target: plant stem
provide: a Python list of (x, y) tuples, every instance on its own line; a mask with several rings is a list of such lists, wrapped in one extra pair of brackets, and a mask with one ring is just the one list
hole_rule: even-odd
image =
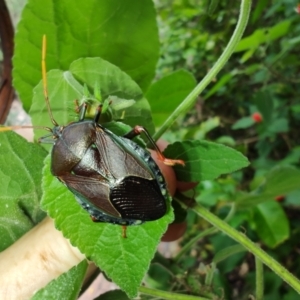
[(198, 241), (204, 237), (208, 235), (214, 234), (215, 233), (219, 231), (216, 228), (212, 227), (203, 231), (199, 234), (197, 235), (186, 243), (179, 252), (173, 259), (176, 262), (178, 262), (187, 251)]
[[(206, 236), (214, 234), (218, 232), (218, 228), (217, 230), (214, 226), (203, 231), (190, 240), (183, 246), (179, 252), (173, 259), (176, 262), (178, 262), (187, 251), (198, 241)], [(228, 214), (224, 220), (226, 222), (228, 222), (234, 214), (235, 210), (235, 206), (236, 205), (232, 204), (230, 210)], [(181, 204), (180, 200), (178, 199), (179, 200), (176, 199), (177, 202)]]
[[(272, 270), (300, 294), (300, 281), (286, 269), (264, 251), (242, 233), (233, 228), (225, 222), (223, 221), (199, 204), (192, 209), (203, 218), (218, 229), (242, 245), (254, 255), (258, 259)], [(181, 205), (187, 209), (187, 206), (181, 202)]]
[(186, 114), (189, 110), (195, 103), (198, 96), (209, 84), (216, 76), (219, 72), (224, 66), (234, 51), (242, 36), (247, 25), (251, 8), (251, 0), (242, 0), (238, 22), (234, 32), (229, 42), (224, 51), (217, 61), (207, 74), (202, 80), (195, 88), (183, 101), (169, 117), (154, 135), (153, 138), (156, 141), (169, 128), (180, 115)]
[(149, 295), (163, 299), (178, 300), (210, 300), (213, 298), (206, 298), (198, 296), (194, 296), (181, 294), (170, 292), (160, 290), (152, 289), (142, 286), (139, 287), (139, 292), (144, 294)]
[(258, 257), (255, 257), (256, 275), (256, 300), (263, 300), (264, 296), (264, 286), (263, 269), (263, 265), (261, 261)]

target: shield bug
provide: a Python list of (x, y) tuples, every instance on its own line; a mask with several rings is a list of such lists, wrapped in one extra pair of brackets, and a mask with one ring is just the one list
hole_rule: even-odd
[(79, 121), (61, 127), (54, 119), (50, 106), (47, 90), (45, 61), (46, 41), (44, 36), (43, 40), (42, 69), (45, 100), (49, 115), (54, 127), (38, 127), (51, 131), (51, 137), (47, 136), (40, 139), (41, 142), (53, 142), (51, 157), (51, 171), (74, 195), (79, 204), (89, 213), (94, 222), (106, 222), (123, 226), (123, 236), (126, 237), (126, 226), (143, 224), (143, 222), (156, 220), (164, 216), (167, 210), (167, 193), (165, 179), (149, 152), (134, 142), (133, 138), (143, 132), (156, 150), (159, 158), (167, 165), (184, 164), (182, 160), (174, 160), (165, 158), (154, 142), (147, 130), (140, 126), (136, 126), (128, 133), (123, 136), (118, 136), (99, 124), (102, 106), (99, 106), (93, 120), (85, 120), (87, 104), (83, 103), (80, 107)]

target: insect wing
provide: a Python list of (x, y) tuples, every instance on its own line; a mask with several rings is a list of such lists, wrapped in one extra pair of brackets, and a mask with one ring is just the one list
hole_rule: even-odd
[[(155, 220), (161, 218), (166, 212), (166, 192), (164, 180), (158, 168), (150, 156), (151, 155), (135, 143), (127, 139), (118, 137), (109, 131), (99, 127), (96, 131), (96, 139), (95, 143), (100, 153), (103, 153), (102, 161), (108, 168), (112, 176), (117, 179), (113, 185), (111, 185), (110, 201), (122, 216), (122, 218), (130, 218), (145, 221)], [(163, 184), (161, 188), (159, 181)], [(154, 171), (159, 172), (156, 175)], [(154, 164), (151, 169), (151, 164)]]
[(96, 208), (100, 209), (103, 213), (119, 218), (121, 216), (115, 208), (114, 208), (109, 200), (110, 188), (108, 184), (98, 178), (92, 178), (71, 174), (65, 174), (65, 175), (58, 177), (71, 191), (74, 194), (80, 199), (81, 199), (80, 204), (93, 215), (92, 211)]

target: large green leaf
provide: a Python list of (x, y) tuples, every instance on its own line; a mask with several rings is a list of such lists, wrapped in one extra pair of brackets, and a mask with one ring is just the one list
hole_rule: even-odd
[(259, 204), (254, 211), (254, 221), (257, 233), (261, 240), (268, 246), (272, 248), (275, 247), (289, 238), (290, 232), (289, 223), (286, 215), (284, 211), (279, 203), (273, 200)]
[(55, 69), (68, 70), (70, 63), (81, 57), (101, 57), (118, 66), (127, 73), (145, 90), (154, 76), (155, 67), (159, 54), (159, 46), (155, 11), (151, 0), (142, 0), (138, 1), (128, 0), (121, 1), (117, 0), (104, 1), (90, 0), (76, 2), (69, 0), (29, 0), (24, 9), (15, 35), (15, 50), (13, 62), (14, 66), (13, 74), (14, 80), (14, 85), (18, 91), (26, 109), (30, 107), (33, 87), (37, 85), (41, 77), (41, 66), (40, 68), (42, 35), (46, 33), (48, 42), (47, 59), (48, 70)]
[(85, 276), (88, 264), (85, 260), (79, 264), (68, 271), (68, 272), (64, 273), (54, 280), (53, 280), (42, 289), (37, 292), (30, 300), (42, 300), (40, 299), (47, 300), (57, 299), (64, 300), (72, 300), (77, 299), (79, 293)]
[(1, 167), (0, 172), (0, 234), (1, 238), (0, 247), (0, 251), (8, 247), (20, 237), (29, 230), (45, 216), (44, 212), (40, 210), (39, 203), (42, 194), (41, 187), (41, 179), (43, 162), (46, 152), (38, 145), (29, 143), (23, 138), (12, 132), (1, 132), (0, 137), (0, 163)]
[(85, 83), (92, 89), (98, 84), (100, 87), (103, 100), (109, 96), (116, 96), (122, 99), (126, 99), (128, 100), (133, 99), (136, 103), (123, 110), (121, 110), (116, 114), (116, 118), (127, 120), (126, 123), (132, 126), (141, 125), (147, 128), (152, 133), (154, 129), (150, 112), (150, 107), (148, 101), (143, 96), (142, 90), (139, 87), (127, 74), (123, 72), (117, 67), (100, 58), (88, 58), (86, 59), (80, 59), (72, 63), (70, 67), (71, 72), (80, 82)]
[(131, 297), (135, 297), (144, 276), (149, 267), (150, 261), (153, 257), (161, 237), (168, 225), (173, 219), (173, 213), (170, 208), (168, 212), (162, 219), (136, 226), (130, 226), (126, 229), (128, 238), (123, 238), (121, 226), (105, 223), (96, 223), (92, 222), (88, 213), (78, 205), (73, 194), (50, 173), (50, 156), (45, 161), (43, 184), (44, 193), (42, 201), (42, 206), (55, 221), (56, 227), (63, 232), (64, 236), (70, 240), (73, 245), (79, 248), (81, 252), (85, 254), (87, 258), (95, 262), (106, 274), (110, 278)]
[[(123, 121), (132, 126), (137, 125), (145, 126), (152, 133), (154, 129), (151, 117), (149, 104), (143, 96), (141, 89), (128, 75), (112, 64), (100, 58), (88, 58), (84, 59), (79, 59), (72, 63), (70, 67), (70, 71), (52, 70), (47, 74), (49, 96), (51, 109), (55, 120), (61, 125), (65, 125), (72, 121), (78, 120), (78, 116), (75, 112), (74, 99), (81, 100), (84, 93), (82, 83), (87, 84), (91, 91), (98, 85), (101, 91), (102, 99), (106, 99), (109, 96), (116, 96), (126, 100), (134, 99), (135, 103), (131, 106), (121, 110), (115, 117), (123, 118)], [(34, 95), (30, 113), (34, 125), (53, 127), (49, 117), (43, 93), (42, 81), (34, 90)], [(46, 135), (40, 130), (37, 136)]]
[(211, 180), (216, 178), (222, 174), (230, 173), (249, 165), (247, 158), (237, 151), (224, 145), (206, 141), (188, 140), (189, 141), (177, 142), (168, 146), (164, 152), (165, 156), (169, 158), (181, 159), (185, 162), (185, 166), (174, 165), (177, 179), (183, 181), (194, 181)]
[(196, 86), (196, 80), (192, 74), (184, 70), (179, 70), (162, 78), (150, 86), (145, 96), (148, 100), (151, 106), (152, 114), (154, 120), (155, 126), (160, 126), (185, 98)]

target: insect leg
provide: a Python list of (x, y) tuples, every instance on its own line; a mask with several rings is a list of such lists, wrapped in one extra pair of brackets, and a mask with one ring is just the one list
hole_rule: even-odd
[(102, 109), (102, 104), (100, 104), (97, 108), (97, 110), (94, 118), (94, 122), (97, 123), (98, 123), (101, 115)]
[(88, 106), (87, 103), (83, 103), (80, 107), (80, 112), (79, 121), (83, 121), (85, 118), (85, 116), (87, 109)]
[(74, 100), (74, 106), (75, 106), (74, 110), (76, 114), (79, 114), (81, 109), (81, 105), (80, 107), (79, 102), (76, 98), (76, 100)]
[(38, 139), (38, 143), (42, 143), (53, 144), (55, 143), (55, 139), (53, 133), (52, 134), (45, 136), (41, 137)]
[(126, 231), (127, 230), (127, 226), (123, 225), (122, 226), (122, 236), (123, 238), (127, 238)]
[(176, 164), (185, 165), (184, 161), (182, 160), (169, 159), (164, 156), (149, 133), (144, 127), (136, 125), (130, 132), (129, 132), (122, 137), (124, 137), (129, 139), (133, 139), (135, 137), (139, 135), (143, 132), (145, 134), (147, 138), (153, 146), (157, 153), (159, 159), (164, 162), (165, 165), (173, 166)]

